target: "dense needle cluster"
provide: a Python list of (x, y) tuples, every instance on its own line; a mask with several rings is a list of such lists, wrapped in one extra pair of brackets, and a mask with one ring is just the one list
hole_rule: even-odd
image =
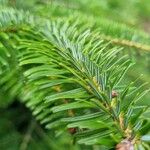
[[(43, 133), (36, 123), (31, 122), (31, 126), (24, 139), (21, 147), (26, 147), (29, 142), (25, 143), (35, 129), (49, 141), (49, 136), (44, 135), (50, 132), (51, 138), (70, 132), (69, 136), (73, 138), (76, 144), (87, 145), (89, 149), (96, 145), (102, 150), (114, 149), (119, 150), (148, 150), (150, 138), (149, 131), (150, 124), (149, 119), (149, 109), (148, 105), (141, 102), (150, 90), (145, 90), (146, 82), (142, 83), (138, 86), (140, 78), (133, 81), (126, 82), (130, 76), (130, 69), (136, 61), (138, 50), (150, 52), (149, 37), (145, 32), (140, 32), (124, 25), (117, 23), (116, 24), (108, 20), (95, 18), (89, 15), (88, 21), (86, 14), (76, 12), (73, 7), (74, 12), (73, 16), (68, 14), (63, 17), (53, 17), (42, 11), (47, 8), (45, 6), (46, 1), (36, 2), (39, 7), (32, 12), (20, 9), (19, 2), (16, 8), (12, 8), (3, 1), (4, 8), (0, 9), (0, 105), (6, 107), (13, 103), (16, 99), (27, 107), (32, 113), (33, 118), (47, 130)], [(145, 58), (145, 52), (143, 54)]]

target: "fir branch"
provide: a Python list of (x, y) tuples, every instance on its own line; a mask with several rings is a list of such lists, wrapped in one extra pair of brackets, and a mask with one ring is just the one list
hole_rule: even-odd
[(104, 35), (100, 35), (101, 38), (114, 44), (121, 45), (121, 46), (125, 46), (137, 49), (147, 51), (149, 52), (150, 50), (150, 46), (148, 45), (142, 44), (135, 42), (127, 40), (123, 39), (125, 40), (122, 39), (114, 38), (110, 36)]

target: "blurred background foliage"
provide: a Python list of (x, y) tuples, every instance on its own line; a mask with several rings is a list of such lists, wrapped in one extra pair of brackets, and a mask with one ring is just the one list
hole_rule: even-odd
[[(45, 17), (46, 18), (66, 18), (82, 14), (88, 23), (90, 17), (93, 17), (94, 21), (97, 22), (97, 26), (104, 26), (100, 29), (105, 31), (105, 33), (109, 35), (109, 29), (112, 35), (114, 30), (110, 29), (113, 24), (115, 29), (116, 24), (123, 24), (123, 26), (127, 26), (136, 31), (140, 30), (139, 35), (140, 33), (141, 37), (146, 35), (148, 40), (143, 41), (148, 45), (150, 45), (149, 35), (150, 35), (150, 0), (85, 0), (0, 0), (0, 9), (13, 7), (13, 8), (26, 10), (36, 15)], [(16, 99), (9, 101), (9, 97), (4, 91), (0, 91), (0, 144), (0, 149), (3, 150), (29, 150), (33, 149), (42, 150), (40, 149), (46, 150), (50, 149), (55, 150), (61, 149), (62, 150), (86, 150), (90, 149), (97, 150), (100, 148), (97, 146), (92, 146), (84, 147), (71, 143), (73, 143), (73, 138), (71, 141), (71, 136), (64, 131), (64, 133), (60, 134), (61, 131), (57, 131), (57, 136), (54, 136), (54, 131), (48, 131), (44, 129), (41, 125), (32, 118), (31, 112), (22, 104)], [(134, 81), (140, 74), (144, 74), (139, 78), (137, 85), (140, 85), (144, 82), (148, 82), (147, 87), (150, 87), (150, 51), (139, 50), (132, 48), (125, 47), (125, 53), (129, 53), (130, 57), (137, 63), (130, 70), (126, 79), (124, 82)], [(143, 102), (150, 106), (150, 94), (145, 97)], [(115, 35), (115, 31), (112, 37), (119, 38), (124, 38), (122, 34)], [(101, 23), (101, 20), (103, 20), (106, 23)]]

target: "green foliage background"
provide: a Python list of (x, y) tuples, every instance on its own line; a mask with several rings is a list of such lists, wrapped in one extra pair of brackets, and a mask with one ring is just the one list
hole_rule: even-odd
[[(15, 49), (17, 44), (17, 37), (24, 39), (20, 48), (28, 47), (29, 41), (42, 41), (42, 35), (38, 35), (37, 29), (46, 24), (46, 20), (50, 20), (55, 21), (59, 20), (64, 22), (69, 20), (70, 26), (77, 23), (81, 28), (78, 32), (82, 32), (82, 27), (85, 29), (92, 28), (95, 32), (99, 32), (98, 37), (105, 42), (110, 42), (110, 47), (124, 47), (124, 49), (119, 56), (128, 55), (135, 64), (130, 69), (122, 82), (122, 84), (126, 85), (138, 78), (138, 82), (134, 85), (138, 87), (147, 81), (148, 84), (141, 89), (146, 91), (150, 86), (150, 29), (150, 4), (149, 0), (128, 0), (124, 1), (118, 0), (25, 0), (0, 0), (0, 39), (1, 43), (0, 48), (0, 56), (3, 56), (3, 50), (4, 48), (7, 54), (7, 49)], [(72, 135), (65, 131), (66, 129), (51, 130), (45, 129), (45, 125), (41, 124), (39, 120), (35, 117), (36, 113), (32, 107), (32, 104), (27, 102), (26, 97), (22, 97), (17, 92), (22, 85), (21, 81), (23, 77), (17, 73), (20, 68), (16, 65), (15, 60), (16, 56), (12, 56), (8, 61), (11, 69), (4, 71), (6, 67), (1, 67), (0, 71), (2, 74), (0, 81), (0, 116), (1, 114), (0, 123), (0, 149), (5, 150), (28, 150), (33, 149), (46, 150), (50, 149), (55, 150), (92, 150), (107, 149), (107, 147), (95, 144), (91, 145), (78, 145)], [(149, 93), (141, 99), (143, 100), (138, 102), (138, 106), (150, 106), (150, 95)], [(28, 69), (28, 66), (23, 66), (26, 63), (24, 57), (21, 61), (22, 65), (22, 72)], [(40, 21), (39, 25), (32, 21), (32, 16), (37, 16)], [(23, 28), (26, 29), (16, 34), (16, 38), (13, 34), (18, 28)], [(33, 29), (30, 34), (25, 33), (31, 30), (30, 29), (27, 24), (32, 24)], [(21, 21), (15, 19), (16, 12), (17, 10)], [(4, 57), (0, 57), (0, 62), (7, 65), (7, 61), (1, 59)], [(30, 72), (26, 72), (26, 76), (31, 80)], [(49, 58), (41, 57), (41, 61), (46, 61)], [(48, 42), (42, 44), (32, 45), (41, 47)], [(65, 90), (71, 88), (63, 85)], [(149, 119), (149, 113), (144, 116)], [(46, 36), (47, 28), (45, 28), (44, 32)], [(11, 86), (15, 84), (14, 88), (10, 90)], [(75, 85), (72, 89), (79, 88)], [(142, 150), (144, 149), (138, 147), (137, 150)], [(26, 15), (26, 17), (23, 21), (21, 19)], [(68, 78), (71, 75), (67, 71)], [(23, 17), (22, 17), (20, 12), (25, 15)], [(51, 38), (47, 35), (47, 40)], [(27, 88), (33, 90), (31, 86)], [(10, 82), (5, 83), (6, 79)], [(38, 97), (37, 93), (33, 96)], [(58, 22), (58, 28), (61, 27)], [(148, 125), (148, 134), (149, 132), (149, 123)], [(10, 22), (9, 23), (9, 19), (14, 21)], [(31, 16), (31, 19), (26, 19)], [(20, 82), (17, 82), (19, 78)], [(6, 13), (11, 14), (10, 16)]]

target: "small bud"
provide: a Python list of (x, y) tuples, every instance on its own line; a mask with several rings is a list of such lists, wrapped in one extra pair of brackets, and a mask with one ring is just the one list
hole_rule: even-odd
[(69, 133), (71, 134), (75, 134), (77, 132), (77, 128), (68, 128)]
[(118, 93), (117, 92), (113, 90), (112, 93), (112, 98), (114, 98), (118, 96)]
[(130, 143), (132, 142), (126, 139), (122, 141), (120, 142), (122, 143), (117, 144), (116, 149), (117, 150), (134, 150), (134, 147), (132, 143)]

